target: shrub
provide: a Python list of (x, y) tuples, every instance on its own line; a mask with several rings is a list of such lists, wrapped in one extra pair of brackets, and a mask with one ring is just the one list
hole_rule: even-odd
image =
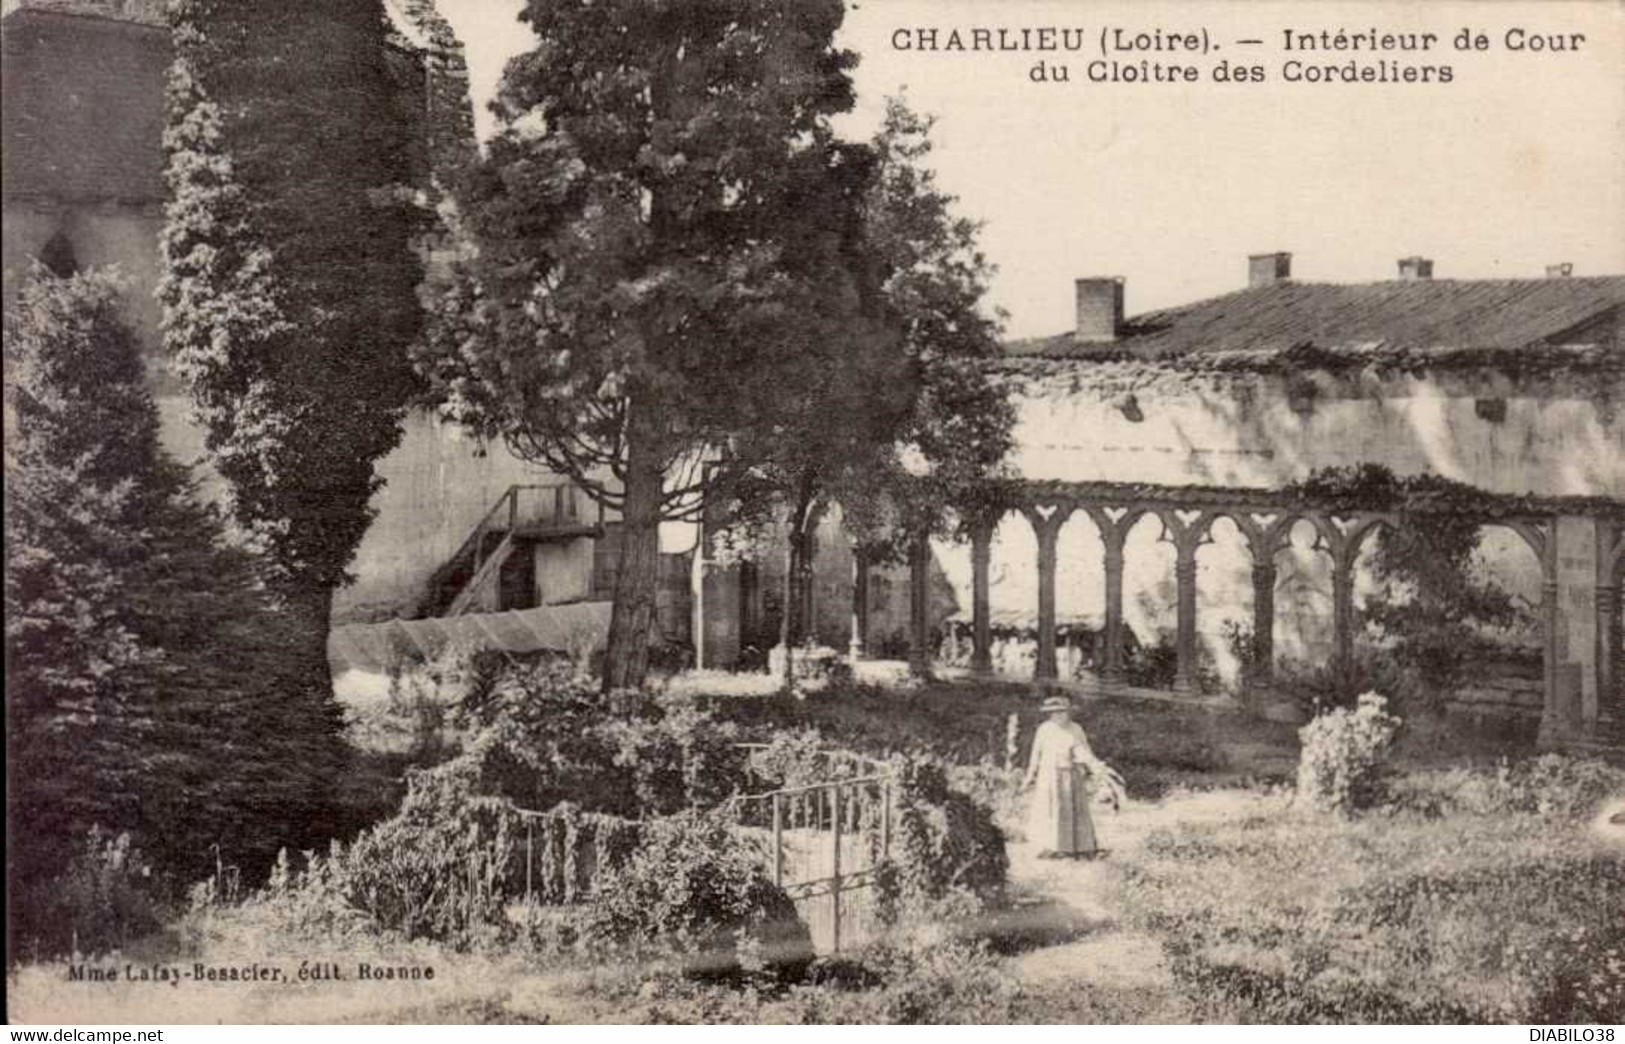
[(752, 750), (749, 756), (749, 768), (754, 775), (774, 787), (792, 788), (808, 785), (831, 778), (831, 757), (817, 729), (805, 728), (797, 730), (775, 730), (765, 745)]
[(999, 898), (1006, 884), (1009, 864), (1004, 838), (989, 809), (949, 786), (943, 767), (919, 757), (895, 759), (898, 782), (890, 858), (879, 873), (878, 888), (882, 916), (895, 922), (924, 914), (956, 890), (985, 903)]
[(161, 926), (167, 912), (163, 884), (128, 833), (115, 834), (94, 826), (83, 837), (80, 848), (63, 873), (49, 883), (30, 890), (18, 903), (34, 907), (35, 923), (48, 924), (63, 933), (62, 944), (37, 945), (38, 940), (19, 940), (28, 948), (50, 953), (60, 950), (89, 955), (115, 951)]
[[(347, 852), (337, 849), (325, 867), (351, 906), (365, 912), (376, 925), (411, 938), (423, 937), (467, 946), (482, 934), (505, 929), (507, 905), (523, 886), (518, 858), (521, 827), (510, 805), (501, 799), (476, 795), (469, 773), (451, 766), (414, 774), (398, 814), (358, 836)], [(303, 887), (326, 885), (307, 871)]]
[(452, 720), (466, 732), (465, 749), (455, 761), (474, 774), (476, 792), (509, 798), (523, 807), (545, 810), (567, 801), (585, 810), (634, 818), (720, 803), (744, 783), (744, 757), (734, 746), (736, 727), (716, 720), (686, 697), (668, 696), (658, 700), (637, 691), (602, 695), (595, 683), (561, 664), (545, 662), (509, 669), (486, 689), (476, 689), (455, 709)]
[(1360, 696), (1355, 709), (1338, 708), (1322, 713), (1299, 730), (1302, 743), (1297, 785), (1299, 797), (1316, 809), (1347, 814), (1372, 806), (1380, 795), (1384, 763), (1392, 748), (1401, 720), (1386, 713), (1384, 698), (1371, 691)]
[(1478, 815), (1532, 813), (1566, 820), (1589, 815), (1608, 799), (1625, 795), (1625, 770), (1596, 759), (1550, 753), (1515, 762), (1502, 761), (1494, 772), (1464, 768), (1411, 774), (1394, 783), (1389, 798), (1396, 809), (1436, 816), (1456, 812)]
[(773, 883), (764, 866), (764, 855), (737, 834), (727, 814), (691, 811), (646, 823), (639, 848), (626, 863), (610, 872), (596, 892), (583, 920), (582, 935), (588, 944), (640, 954), (674, 954), (688, 974), (715, 975), (770, 968), (787, 977), (798, 977), (812, 958), (811, 937), (787, 895)]

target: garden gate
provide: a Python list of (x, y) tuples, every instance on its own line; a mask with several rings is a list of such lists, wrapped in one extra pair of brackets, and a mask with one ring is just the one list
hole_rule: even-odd
[(869, 941), (878, 931), (877, 886), (879, 872), (890, 856), (895, 778), (886, 766), (865, 760), (860, 775), (827, 779), (734, 798), (733, 805), (740, 829), (767, 842), (773, 880), (789, 895), (809, 927), (816, 952), (832, 953)]

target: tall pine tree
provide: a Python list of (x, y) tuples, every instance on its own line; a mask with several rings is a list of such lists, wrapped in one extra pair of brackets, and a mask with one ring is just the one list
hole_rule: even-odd
[(415, 292), (423, 272), (413, 244), (424, 226), (406, 191), (420, 161), (418, 116), (392, 67), (382, 0), (178, 0), (170, 6), (176, 52), (169, 88), (168, 177), (173, 194), (163, 239), (165, 340), (190, 386), (213, 465), (226, 482), (235, 520), (263, 544), (274, 566), (277, 590), (305, 628), (295, 650), (314, 677), (326, 678), (325, 646), (333, 591), (349, 580), (348, 567), (372, 517), (369, 501), (380, 483), (374, 464), (398, 444), (405, 409), (416, 389), (407, 353), (422, 316)]
[(136, 338), (119, 317), (120, 291), (113, 277), (94, 272), (63, 279), (36, 266), (6, 322), (7, 387), (5, 611), (9, 822), (21, 843), (8, 847), (8, 879), (15, 894), (13, 940), (62, 949), (69, 941), (62, 891), (53, 885), (92, 827), (133, 833), (150, 859), (182, 883), (213, 867), (215, 850), (250, 876), (269, 865), (279, 845), (312, 845), (331, 833), (326, 797), (343, 767), (342, 723), (328, 694), (285, 658), (286, 646), (299, 632), (269, 598), (257, 559), (226, 542), (221, 518), (197, 500), (188, 471), (164, 453)]
[(734, 433), (807, 396), (794, 371), (818, 360), (825, 383), (843, 378), (827, 346), (852, 347), (873, 336), (860, 271), (849, 264), (850, 216), (869, 169), (862, 152), (836, 143), (828, 120), (854, 103), (847, 71), (856, 59), (832, 43), (844, 12), (839, 0), (530, 0), (522, 16), (536, 33), (537, 47), (509, 63), (495, 104), (500, 126), (485, 158), (457, 195), (469, 251), (441, 302), (424, 365), (452, 417), (575, 480), (623, 517), (623, 552), (617, 577), (604, 682), (614, 688), (643, 679), (654, 608), (658, 524), (666, 519), (695, 517), (708, 470), (718, 482), (729, 466), (726, 449)]

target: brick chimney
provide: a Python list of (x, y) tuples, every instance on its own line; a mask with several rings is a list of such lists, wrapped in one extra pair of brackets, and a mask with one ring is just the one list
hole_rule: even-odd
[(1289, 280), (1291, 276), (1291, 254), (1287, 252), (1274, 252), (1249, 256), (1248, 261), (1249, 287), (1253, 288), (1271, 285)]
[(1573, 272), (1573, 264), (1568, 262), (1548, 264), (1545, 269), (1546, 278), (1563, 278), (1570, 277)]
[(1124, 313), (1124, 279), (1120, 277), (1092, 277), (1075, 279), (1075, 339), (1081, 341), (1111, 341), (1116, 339), (1123, 325)]
[(1399, 278), (1406, 281), (1431, 279), (1433, 275), (1433, 260), (1418, 256), (1413, 256), (1399, 259), (1398, 266)]

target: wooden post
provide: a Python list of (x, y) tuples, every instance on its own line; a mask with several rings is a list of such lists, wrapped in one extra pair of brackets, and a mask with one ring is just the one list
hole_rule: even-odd
[(1123, 603), (1124, 555), (1125, 531), (1108, 520), (1099, 527), (1105, 550), (1105, 586), (1103, 675), (1108, 684), (1119, 685), (1124, 682), (1123, 648), (1124, 642)]
[(508, 495), (509, 506), (508, 517), (508, 532), (511, 533), (516, 529), (517, 523), (517, 511), (519, 487), (515, 486), (510, 487)]
[(987, 523), (974, 527), (971, 537), (973, 577), (972, 605), (973, 617), (973, 649), (970, 665), (973, 671), (983, 673), (991, 672), (990, 575), (991, 543), (993, 527)]
[(1035, 680), (1041, 683), (1055, 681), (1058, 677), (1055, 641), (1056, 627), (1055, 582), (1057, 548), (1060, 520), (1058, 515), (1048, 520), (1034, 519), (1038, 545), (1037, 561), (1038, 577), (1037, 661), (1035, 667)]
[(832, 905), (832, 951), (838, 953), (840, 949), (841, 907), (841, 854), (842, 834), (840, 784), (835, 784), (830, 787), (830, 792), (833, 809), (833, 859), (831, 885)]
[(1174, 691), (1184, 694), (1194, 694), (1197, 690), (1196, 595), (1196, 541), (1194, 536), (1186, 536), (1176, 542), (1177, 625), (1177, 664)]
[(782, 887), (783, 877), (783, 851), (781, 793), (776, 791), (772, 796), (772, 829), (773, 861), (773, 877), (775, 885)]

